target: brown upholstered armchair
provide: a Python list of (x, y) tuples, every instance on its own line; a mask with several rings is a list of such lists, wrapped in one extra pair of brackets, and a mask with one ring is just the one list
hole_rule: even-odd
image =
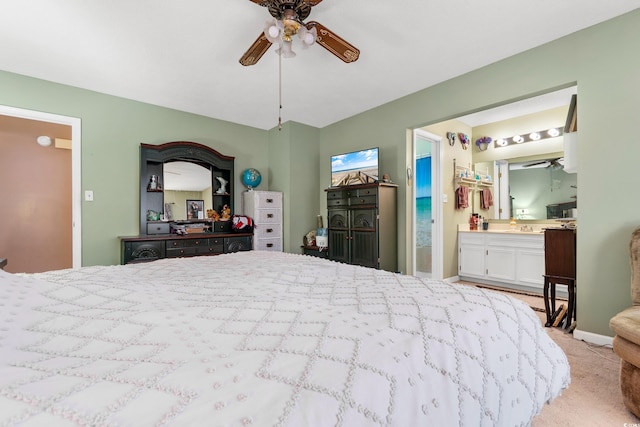
[(610, 327), (616, 334), (613, 340), (613, 350), (621, 358), (620, 373), (620, 383), (624, 404), (636, 416), (640, 417), (640, 227), (632, 233), (630, 244), (631, 288), (631, 294), (633, 306), (619, 313), (610, 320)]

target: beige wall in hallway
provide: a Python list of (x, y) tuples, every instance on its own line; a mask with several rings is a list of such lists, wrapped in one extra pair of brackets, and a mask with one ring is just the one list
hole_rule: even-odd
[[(71, 128), (68, 126), (0, 115), (0, 258), (8, 258), (8, 264), (4, 270), (11, 272), (35, 272), (72, 267), (72, 249), (71, 150), (55, 148), (54, 138), (71, 139)], [(43, 147), (37, 144), (36, 140), (39, 135), (51, 136), (52, 144), (48, 147)]]

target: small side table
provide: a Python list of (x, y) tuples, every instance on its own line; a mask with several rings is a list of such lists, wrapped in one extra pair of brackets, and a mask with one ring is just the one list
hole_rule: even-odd
[(5, 258), (0, 258), (0, 269), (4, 269), (4, 268), (7, 264), (7, 259)]
[(322, 258), (328, 258), (328, 252), (326, 247), (321, 248), (316, 246), (310, 246), (304, 245), (300, 247), (303, 249), (303, 254)]

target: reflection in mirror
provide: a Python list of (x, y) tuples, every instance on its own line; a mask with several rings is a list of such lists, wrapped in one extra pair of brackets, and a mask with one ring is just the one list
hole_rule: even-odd
[(509, 167), (509, 183), (512, 212), (512, 216), (518, 219), (541, 219), (568, 218), (577, 216), (577, 174), (564, 172), (564, 158), (554, 158), (520, 163), (510, 162)]
[[(171, 213), (171, 220), (187, 220), (187, 200), (204, 200), (204, 212), (208, 209), (212, 209), (212, 177), (209, 169), (192, 162), (178, 161), (164, 163), (163, 173), (164, 187), (164, 200), (165, 206), (169, 205)], [(165, 207), (165, 214), (169, 211)]]

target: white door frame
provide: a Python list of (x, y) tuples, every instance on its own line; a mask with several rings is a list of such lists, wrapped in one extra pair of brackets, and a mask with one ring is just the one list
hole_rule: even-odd
[(82, 255), (81, 210), (82, 206), (81, 189), (81, 119), (77, 118), (42, 112), (0, 105), (0, 115), (4, 115), (38, 121), (47, 122), (71, 126), (72, 132), (72, 264), (73, 268), (78, 268), (82, 266)]
[[(442, 137), (420, 129), (414, 129), (412, 141), (412, 170), (416, 171), (416, 141), (418, 137), (428, 140), (432, 143), (432, 253), (432, 270), (431, 277), (435, 279), (443, 279), (443, 225), (442, 220), (443, 216), (442, 177), (442, 151), (441, 147)], [(416, 275), (416, 212), (415, 205), (416, 187), (415, 172), (413, 182), (411, 186), (411, 236), (412, 275)]]

